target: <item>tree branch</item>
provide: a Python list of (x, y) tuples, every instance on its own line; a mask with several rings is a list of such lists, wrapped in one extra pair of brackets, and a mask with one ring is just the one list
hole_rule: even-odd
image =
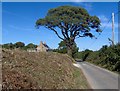
[(65, 39), (67, 39), (66, 35), (65, 34), (64, 29), (61, 29), (61, 31)]
[(79, 36), (75, 38), (85, 37), (85, 35), (80, 36), (82, 35), (77, 35)]
[(74, 30), (73, 36), (74, 38), (78, 35), (80, 34), (80, 30), (81, 30), (83, 29), (79, 26), (77, 26), (75, 32)]
[(60, 36), (56, 30), (51, 27), (47, 26), (45, 27), (52, 30), (53, 30), (60, 39), (65, 40), (61, 37)]
[(63, 26), (60, 22), (59, 27), (60, 28), (61, 28), (62, 33), (65, 38), (68, 39), (69, 38), (68, 31), (66, 30), (68, 30), (67, 26), (66, 22), (65, 24), (66, 26)]

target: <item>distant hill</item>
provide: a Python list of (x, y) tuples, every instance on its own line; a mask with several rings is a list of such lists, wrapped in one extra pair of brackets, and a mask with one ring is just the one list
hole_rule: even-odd
[(72, 59), (68, 56), (64, 54), (55, 53), (49, 52), (40, 52), (40, 53), (21, 51), (14, 51), (2, 50), (3, 59), (2, 57), (3, 67), (2, 72), (3, 78), (2, 76), (3, 85), (3, 89), (16, 89), (21, 88), (26, 89), (30, 88), (33, 89), (37, 88), (38, 89), (48, 89), (46, 88), (53, 89), (66, 89), (70, 88), (72, 89), (74, 88), (79, 89), (77, 88), (82, 89), (86, 88), (89, 89), (90, 87), (87, 82), (86, 79), (80, 69), (77, 68), (72, 65), (72, 63), (73, 59)]

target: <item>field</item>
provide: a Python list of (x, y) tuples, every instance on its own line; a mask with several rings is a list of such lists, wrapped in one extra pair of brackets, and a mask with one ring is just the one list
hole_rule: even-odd
[(65, 54), (62, 54), (50, 52), (42, 52), (38, 53), (33, 52), (29, 52), (18, 50), (2, 50), (2, 85), (3, 89), (70, 89), (89, 89), (90, 87), (88, 83), (81, 70), (73, 66), (73, 64), (74, 60)]

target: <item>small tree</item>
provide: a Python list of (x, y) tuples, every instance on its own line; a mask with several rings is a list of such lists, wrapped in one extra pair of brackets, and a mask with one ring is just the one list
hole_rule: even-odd
[(59, 45), (58, 50), (59, 53), (67, 53), (67, 49), (66, 45), (64, 41), (62, 41), (57, 45)]
[(87, 48), (84, 52), (83, 50), (82, 56), (82, 60), (85, 61), (86, 61), (87, 58), (92, 51), (88, 49)]
[(10, 43), (6, 43), (8, 44), (3, 44), (2, 47), (6, 49), (14, 49), (14, 44)]
[(34, 49), (38, 46), (32, 43), (29, 43), (26, 47), (32, 49)]
[[(91, 37), (91, 38), (95, 36), (91, 33), (90, 29), (91, 30), (95, 30), (97, 32), (101, 32), (100, 27), (100, 21), (98, 17), (96, 16), (90, 16), (87, 11), (86, 9), (85, 11), (85, 9), (81, 7), (67, 6), (61, 6), (57, 8), (50, 9), (45, 17), (41, 19), (41, 18), (36, 21), (36, 25), (37, 27), (42, 26), (43, 26), (55, 32), (55, 33), (61, 40), (65, 41), (67, 48), (67, 53), (71, 56), (73, 55), (73, 51), (76, 37), (77, 38), (84, 37)], [(61, 34), (58, 33), (59, 29), (61, 32)], [(62, 36), (59, 35), (63, 34), (62, 35)]]
[[(58, 44), (59, 46), (57, 50), (53, 50), (60, 53), (67, 53), (67, 47), (65, 41), (62, 41)], [(75, 58), (77, 55), (79, 49), (76, 45), (75, 43), (73, 49), (72, 53), (73, 53), (72, 57)]]
[(22, 42), (17, 42), (14, 44), (16, 48), (22, 48), (26, 45)]

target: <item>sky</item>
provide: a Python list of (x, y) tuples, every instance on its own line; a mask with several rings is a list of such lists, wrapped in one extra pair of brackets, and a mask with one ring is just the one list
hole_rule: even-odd
[[(36, 29), (35, 25), (36, 21), (40, 18), (44, 18), (46, 15), (48, 10), (59, 6), (68, 5), (82, 7), (86, 9), (90, 15), (94, 15), (98, 16), (101, 21), (101, 28), (103, 31), (100, 35), (94, 32), (95, 36), (98, 37), (97, 39), (93, 38), (93, 39), (85, 37), (86, 38), (80, 38), (75, 40), (78, 47), (79, 47), (79, 51), (81, 51), (87, 49), (94, 50), (94, 51), (99, 49), (104, 45), (110, 45), (108, 38), (111, 38), (112, 36), (112, 25), (111, 16), (112, 12), (117, 13), (118, 11), (118, 3), (116, 2), (113, 3), (107, 2), (100, 3), (96, 2), (60, 2), (30, 2), (32, 3), (28, 2), (3, 2), (2, 5), (2, 44), (13, 42), (11, 43), (15, 43), (19, 41), (24, 42), (27, 46), (27, 44), (32, 43), (39, 45), (40, 43), (40, 41), (46, 42), (49, 47), (53, 49), (57, 48), (58, 46), (58, 44), (61, 40), (56, 36), (54, 32), (43, 27), (41, 27), (38, 29)], [(118, 41), (118, 16), (119, 15), (115, 14), (115, 43), (119, 42)], [(109, 19), (111, 21), (108, 23)]]

